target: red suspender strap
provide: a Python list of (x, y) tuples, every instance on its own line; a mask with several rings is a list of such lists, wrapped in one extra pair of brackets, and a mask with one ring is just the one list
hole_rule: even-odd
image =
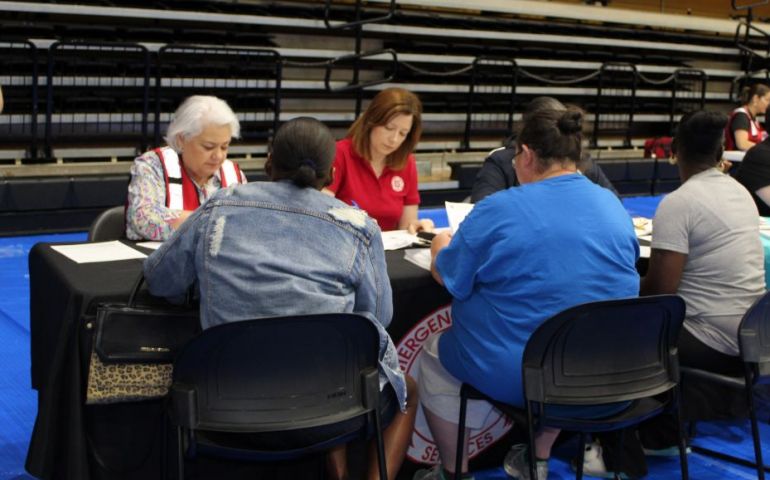
[(183, 158), (180, 155), (180, 161), (181, 167), (183, 200), (184, 210), (191, 211), (196, 210), (200, 205), (197, 187), (191, 179), (183, 166)]
[(229, 160), (225, 160), (220, 168), (218, 173), (220, 182), (221, 188), (225, 188), (231, 185), (235, 185), (244, 183), (242, 173), (237, 163)]
[(161, 148), (157, 148), (153, 150), (159, 158), (162, 168), (164, 177), (165, 193), (165, 206), (169, 208), (170, 202), (169, 181), (168, 172), (165, 164), (165, 160)]

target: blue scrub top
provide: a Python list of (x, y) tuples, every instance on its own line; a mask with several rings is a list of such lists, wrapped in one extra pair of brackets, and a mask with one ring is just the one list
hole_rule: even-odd
[(556, 177), (508, 189), (492, 195), (477, 204), (461, 225), (448, 247), (438, 254), (436, 266), (454, 300), (452, 306), (453, 325), (440, 339), (439, 356), (444, 367), (458, 379), (471, 384), (492, 398), (519, 406), (524, 406), (521, 376), (522, 351), (530, 335), (544, 320), (569, 307), (586, 302), (637, 296), (639, 289), (639, 277), (635, 267), (639, 249), (631, 219), (616, 196), (578, 174)]

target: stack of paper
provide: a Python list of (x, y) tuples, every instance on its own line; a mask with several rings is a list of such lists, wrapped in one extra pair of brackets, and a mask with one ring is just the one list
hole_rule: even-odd
[(404, 258), (408, 261), (414, 264), (423, 269), (430, 271), (431, 259), (431, 254), (430, 249), (424, 248), (417, 248), (413, 249), (409, 249), (405, 250)]
[(445, 207), (449, 224), (452, 234), (455, 234), (460, 224), (475, 206), (473, 204), (469, 203), (445, 202)]
[(417, 236), (413, 234), (409, 234), (406, 230), (396, 230), (392, 231), (388, 231), (382, 232), (382, 241), (383, 239), (384, 250), (396, 250), (410, 246), (414, 243), (418, 242)]
[(73, 245), (64, 245), (52, 246), (51, 248), (73, 261), (77, 263), (88, 263), (103, 262), (146, 258), (147, 255), (129, 246), (118, 241), (112, 241), (108, 242), (97, 242)]
[(163, 242), (155, 241), (146, 241), (144, 242), (140, 242), (136, 244), (137, 246), (149, 249), (156, 250), (161, 246)]

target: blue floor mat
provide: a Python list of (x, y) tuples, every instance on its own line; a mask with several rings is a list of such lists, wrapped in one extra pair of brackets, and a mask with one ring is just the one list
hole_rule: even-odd
[(0, 238), (0, 332), (2, 347), (0, 354), (0, 435), (0, 479), (15, 479), (32, 478), (25, 474), (23, 464), (36, 413), (37, 397), (30, 385), (29, 282), (27, 258), (30, 249), (36, 242), (71, 242), (86, 240), (86, 233)]
[[(0, 426), (0, 480), (15, 480), (32, 479), (24, 471), (24, 459), (36, 412), (36, 396), (30, 385), (29, 358), (29, 284), (27, 256), (30, 249), (36, 242), (72, 242), (85, 240), (85, 233), (71, 234), (0, 238), (0, 337), (3, 347), (0, 351)], [(698, 424), (697, 444), (752, 459), (753, 450), (748, 422), (703, 422)], [(753, 470), (692, 453), (689, 457), (690, 477), (699, 480), (746, 479), (757, 478)], [(573, 479), (574, 475), (569, 466), (569, 460), (575, 455), (576, 443), (569, 442), (555, 450), (549, 465), (550, 471), (549, 479)], [(650, 475), (646, 478), (663, 479), (679, 478), (679, 459), (658, 459), (649, 460)], [(770, 413), (770, 389), (762, 389), (757, 395), (762, 438), (770, 439), (770, 428), (767, 424)], [(502, 468), (475, 472), (475, 478), (481, 480), (508, 480)], [(770, 459), (770, 448), (763, 448), (763, 456)], [(770, 440), (764, 443), (770, 447)]]
[[(744, 458), (753, 461), (753, 447), (749, 422), (698, 422), (698, 435), (694, 444)], [(755, 470), (721, 461), (697, 453), (693, 453), (688, 456), (689, 475), (691, 479), (704, 480), (737, 480), (758, 478)], [(577, 440), (566, 443), (555, 450), (549, 464), (549, 480), (562, 479), (575, 479), (575, 473), (571, 469), (569, 463), (576, 456)], [(669, 458), (647, 457), (649, 473), (646, 478), (655, 479), (681, 479), (680, 465), (678, 457)], [(510, 480), (501, 467), (473, 473), (476, 480)], [(770, 424), (762, 421), (760, 415), (760, 436), (764, 439), (770, 439)], [(770, 440), (763, 445), (763, 458), (768, 460), (770, 453)]]

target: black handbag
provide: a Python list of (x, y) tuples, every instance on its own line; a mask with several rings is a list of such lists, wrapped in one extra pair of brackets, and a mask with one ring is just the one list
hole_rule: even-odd
[(127, 304), (100, 304), (97, 308), (95, 324), (96, 332), (90, 360), (86, 399), (86, 404), (100, 404), (141, 400), (161, 397), (167, 394), (171, 383), (172, 363), (179, 350), (191, 339), (201, 331), (198, 310), (192, 306), (189, 293), (185, 306), (175, 306), (167, 304), (155, 305), (136, 305), (136, 297), (144, 279), (141, 274), (132, 290)]

